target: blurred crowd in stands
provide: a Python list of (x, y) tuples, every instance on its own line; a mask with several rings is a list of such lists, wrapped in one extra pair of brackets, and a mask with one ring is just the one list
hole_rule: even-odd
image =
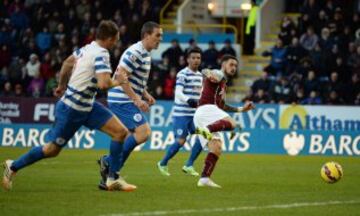
[[(52, 97), (54, 89), (57, 85), (58, 74), (63, 60), (75, 50), (95, 39), (95, 32), (97, 24), (103, 19), (111, 19), (118, 24), (120, 31), (120, 40), (111, 55), (111, 63), (114, 70), (122, 53), (129, 45), (139, 40), (142, 23), (149, 20), (158, 21), (160, 10), (167, 0), (10, 0), (0, 0), (0, 96), (11, 96)], [(360, 104), (360, 16), (352, 1), (320, 0), (305, 0), (300, 9), (301, 15), (298, 20), (293, 20), (289, 17), (284, 17), (281, 23), (280, 31), (277, 42), (273, 48), (263, 53), (264, 56), (271, 56), (270, 64), (264, 68), (263, 76), (254, 82), (251, 88), (251, 92), (243, 101), (250, 99), (258, 103), (336, 104)], [(181, 49), (177, 40), (173, 40), (170, 47), (162, 54), (162, 61), (153, 63), (148, 87), (150, 93), (158, 99), (173, 99), (177, 72), (186, 66), (186, 50)], [(226, 40), (223, 47), (217, 50), (213, 41), (209, 41), (208, 50), (203, 50), (202, 61), (202, 67), (219, 68), (219, 57), (225, 54), (235, 54), (230, 41)], [(188, 48), (197, 47), (196, 41), (190, 39)]]
[(140, 39), (140, 30), (143, 23), (150, 20), (159, 20), (159, 13), (166, 0), (40, 0), (0, 0), (0, 78), (1, 96), (26, 96), (39, 97), (44, 96), (53, 97), (53, 90), (57, 84), (57, 79), (63, 60), (75, 50), (95, 39), (95, 29), (101, 19), (111, 19), (118, 24), (120, 31), (120, 41), (112, 52), (111, 59), (112, 67), (116, 67), (121, 54), (127, 47)]
[(286, 103), (309, 104), (326, 104), (339, 105), (343, 104), (356, 105), (360, 105), (360, 18), (359, 13), (360, 8), (355, 7), (355, 1), (315, 0), (305, 0), (300, 9), (301, 14), (298, 20), (292, 20), (289, 16), (284, 17), (281, 23), (280, 30), (276, 44), (272, 49), (264, 52), (263, 56), (271, 56), (270, 64), (264, 68), (263, 76), (253, 83), (250, 94), (244, 100), (252, 100), (258, 103)]

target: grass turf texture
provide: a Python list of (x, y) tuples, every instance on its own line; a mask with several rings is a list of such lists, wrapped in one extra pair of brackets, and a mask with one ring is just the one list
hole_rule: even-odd
[[(360, 192), (359, 188), (360, 178), (360, 158), (350, 157), (334, 157), (304, 156), (296, 157), (272, 155), (259, 155), (225, 154), (220, 158), (213, 176), (214, 181), (224, 187), (222, 189), (196, 188), (197, 178), (185, 175), (181, 172), (181, 168), (189, 153), (180, 153), (168, 164), (172, 175), (168, 177), (161, 176), (156, 167), (156, 162), (163, 156), (164, 152), (137, 152), (133, 154), (122, 172), (127, 181), (138, 186), (138, 190), (132, 193), (118, 192), (105, 192), (97, 189), (97, 184), (99, 180), (98, 167), (95, 161), (106, 151), (84, 150), (64, 150), (57, 158), (44, 160), (19, 172), (15, 179), (12, 192), (0, 190), (0, 215), (100, 215), (123, 214), (138, 212), (171, 211), (163, 214), (179, 215), (176, 211), (189, 209), (199, 211), (180, 215), (326, 215), (360, 215)], [(334, 159), (344, 167), (344, 178), (335, 184), (326, 184), (320, 177), (320, 169), (323, 163)], [(341, 201), (356, 200), (358, 203), (287, 208), (261, 208), (261, 206), (280, 204), (326, 202), (334, 200)], [(17, 157), (29, 149), (0, 147), (0, 160)], [(258, 206), (260, 209), (240, 209), (232, 211), (216, 212), (203, 212), (206, 209), (242, 207), (245, 206)], [(198, 171), (202, 169), (205, 153), (202, 153), (195, 166)]]

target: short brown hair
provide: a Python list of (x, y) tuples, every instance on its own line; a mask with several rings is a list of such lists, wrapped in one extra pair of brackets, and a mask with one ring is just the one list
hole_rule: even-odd
[(118, 31), (119, 31), (118, 27), (116, 23), (110, 20), (104, 20), (102, 21), (101, 21), (97, 28), (96, 37), (96, 39), (103, 40), (107, 40), (105, 39), (111, 38), (117, 35)]
[(221, 64), (224, 62), (226, 62), (231, 59), (236, 60), (234, 61), (238, 62), (238, 60), (235, 56), (227, 54), (226, 54), (222, 56), (221, 60)]
[(144, 23), (141, 29), (141, 38), (142, 40), (145, 36), (145, 34), (152, 34), (154, 29), (156, 28), (160, 28), (160, 25), (158, 23), (151, 21), (149, 21)]

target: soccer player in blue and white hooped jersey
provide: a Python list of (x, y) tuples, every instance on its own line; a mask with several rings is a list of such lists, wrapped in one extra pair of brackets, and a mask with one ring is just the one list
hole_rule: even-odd
[[(193, 122), (193, 118), (200, 96), (202, 88), (202, 75), (198, 70), (201, 63), (201, 50), (197, 48), (193, 48), (188, 51), (187, 56), (188, 67), (187, 67), (180, 71), (177, 75), (173, 115), (173, 127), (175, 138), (175, 143), (170, 146), (162, 160), (157, 163), (160, 173), (166, 176), (170, 176), (167, 165), (169, 160), (174, 157), (186, 141), (187, 136), (195, 133), (195, 127)], [(195, 176), (199, 175), (192, 166), (194, 162), (202, 150), (200, 140), (196, 137), (196, 141), (192, 149), (191, 154), (186, 164), (182, 169), (186, 173)]]
[[(64, 61), (60, 73), (60, 81), (55, 93), (59, 96), (63, 95), (56, 105), (55, 112), (55, 121), (52, 127), (46, 135), (47, 145), (32, 148), (29, 152), (23, 155), (16, 160), (7, 160), (4, 164), (5, 169), (2, 181), (3, 187), (8, 190), (12, 188), (12, 181), (16, 172), (42, 159), (57, 156), (63, 148), (81, 126), (85, 126), (91, 129), (98, 129), (111, 136), (113, 141), (110, 148), (110, 169), (112, 173), (117, 173), (120, 165), (118, 158), (122, 153), (122, 144), (128, 132), (127, 129), (111, 111), (99, 103), (94, 101), (98, 89), (104, 90), (121, 84), (127, 82), (127, 75), (123, 73), (117, 73), (116, 78), (111, 80), (112, 71), (109, 61), (109, 54), (108, 50), (115, 46), (119, 39), (119, 34), (117, 25), (111, 21), (102, 21), (97, 28), (96, 40), (76, 51)], [(115, 179), (109, 177), (106, 182), (107, 188), (111, 190), (123, 190), (130, 191), (136, 189), (136, 187), (126, 183), (123, 179), (119, 178)]]
[[(147, 22), (142, 26), (141, 33), (141, 41), (138, 42), (129, 47), (122, 55), (118, 66), (117, 71), (128, 73), (128, 83), (122, 85), (109, 90), (107, 99), (109, 107), (124, 124), (133, 133), (126, 138), (124, 146), (120, 169), (136, 146), (147, 141), (151, 134), (150, 126), (143, 112), (149, 112), (149, 106), (154, 104), (155, 100), (146, 90), (151, 64), (151, 58), (150, 53), (152, 49), (157, 49), (162, 39), (162, 30), (158, 24), (154, 22)], [(106, 178), (106, 167), (109, 161), (109, 156), (104, 156), (99, 160), (102, 178)], [(98, 187), (102, 187), (103, 183), (102, 181)]]

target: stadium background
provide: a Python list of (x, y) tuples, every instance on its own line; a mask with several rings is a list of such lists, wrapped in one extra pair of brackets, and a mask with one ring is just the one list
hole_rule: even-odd
[[(203, 51), (203, 67), (217, 68), (220, 56), (227, 53), (236, 54), (240, 61), (239, 73), (230, 83), (227, 95), (228, 102), (236, 104), (249, 100), (256, 102), (258, 108), (245, 114), (237, 114), (233, 116), (244, 129), (232, 140), (228, 140), (228, 134), (224, 134), (225, 143), (223, 150), (234, 154), (226, 155), (215, 175), (217, 179), (229, 187), (218, 193), (206, 191), (195, 193), (181, 191), (196, 182), (178, 175), (174, 182), (162, 179), (154, 168), (162, 152), (140, 152), (132, 156), (126, 172), (148, 192), (139, 192), (148, 203), (152, 203), (151, 193), (158, 193), (163, 196), (155, 205), (143, 204), (141, 209), (132, 203), (138, 197), (130, 195), (128, 201), (120, 200), (128, 206), (113, 207), (119, 200), (109, 200), (94, 189), (97, 168), (92, 162), (107, 149), (108, 138), (103, 134), (85, 129), (80, 130), (67, 148), (84, 150), (66, 150), (65, 156), (52, 162), (45, 162), (36, 167), (46, 184), (34, 184), (38, 180), (32, 175), (33, 167), (24, 172), (25, 179), (19, 179), (20, 188), (11, 195), (0, 192), (0, 213), (7, 215), (16, 212), (20, 214), (45, 214), (57, 209), (57, 214), (100, 215), (146, 212), (165, 209), (168, 214), (205, 214), (204, 209), (221, 206), (226, 215), (250, 214), (245, 207), (260, 206), (260, 213), (278, 215), (288, 215), (289, 211), (267, 206), (297, 203), (321, 203), (307, 210), (296, 207), (293, 215), (307, 213), (311, 215), (341, 215), (348, 208), (349, 215), (357, 215), (359, 191), (357, 187), (359, 181), (360, 129), (360, 0), (343, 1), (329, 0), (314, 1), (310, 0), (249, 1), (245, 0), (142, 0), (75, 1), (31, 0), (2, 0), (0, 4), (0, 141), (0, 160), (18, 155), (27, 147), (42, 145), (44, 136), (53, 119), (55, 99), (53, 95), (62, 61), (74, 50), (94, 40), (96, 25), (103, 19), (113, 19), (120, 27), (120, 41), (111, 54), (111, 63), (114, 69), (122, 53), (127, 47), (138, 40), (142, 23), (151, 20), (159, 22), (164, 29), (164, 38), (158, 50), (152, 53), (153, 63), (148, 88), (158, 101), (157, 105), (153, 106), (148, 117), (153, 130), (151, 140), (137, 150), (163, 150), (172, 144), (171, 111), (176, 73), (186, 65), (184, 54), (189, 47), (199, 46)], [(344, 166), (346, 179), (333, 187), (321, 184), (318, 174), (321, 164), (329, 160), (337, 160)], [(88, 196), (79, 204), (85, 207), (79, 209), (65, 201), (59, 202), (69, 208), (42, 210), (36, 202), (45, 202), (40, 198), (34, 199), (44, 187), (52, 188), (45, 194), (56, 200)], [(195, 213), (169, 212), (180, 208), (178, 204), (172, 203), (165, 198), (175, 196), (177, 192), (183, 195), (179, 202)], [(209, 194), (223, 198), (219, 205), (210, 205), (206, 202), (219, 202), (214, 198), (207, 198), (196, 204), (192, 201), (186, 202), (184, 197), (191, 196), (201, 199)], [(86, 163), (81, 165), (85, 171), (77, 174), (66, 169), (77, 163), (76, 156)], [(110, 203), (91, 211), (93, 201), (90, 197), (100, 197)], [(181, 154), (172, 165), (180, 167), (187, 154)], [(73, 179), (65, 178), (58, 181), (58, 172), (78, 176)], [(72, 185), (83, 186), (78, 181), (86, 182), (84, 188), (75, 190)], [(192, 143), (190, 139), (183, 150), (188, 151)], [(106, 94), (99, 92), (99, 100), (103, 101)], [(33, 183), (34, 188), (28, 194), (24, 193)], [(21, 212), (18, 208), (21, 202), (26, 204)], [(229, 192), (235, 199), (224, 198)], [(149, 187), (149, 181), (160, 182)], [(67, 188), (76, 191), (70, 196)], [(158, 192), (158, 188), (163, 186), (165, 191)], [(230, 180), (226, 178), (227, 173), (232, 174)], [(228, 210), (240, 206), (239, 210)], [(293, 158), (286, 155), (300, 155)], [(145, 166), (141, 160), (148, 161)], [(248, 202), (242, 201), (247, 196)]]

